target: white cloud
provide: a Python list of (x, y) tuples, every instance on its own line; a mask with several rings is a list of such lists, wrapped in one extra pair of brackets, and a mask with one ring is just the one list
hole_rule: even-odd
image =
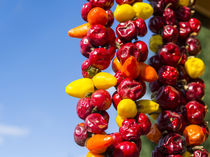
[(11, 137), (11, 136), (14, 137), (23, 137), (29, 135), (29, 130), (25, 128), (15, 126), (7, 125), (0, 124), (0, 144), (1, 146), (4, 142), (4, 140), (6, 136)]
[(14, 126), (4, 125), (0, 124), (0, 137), (1, 135), (16, 136), (25, 136), (29, 134), (29, 130), (25, 128)]

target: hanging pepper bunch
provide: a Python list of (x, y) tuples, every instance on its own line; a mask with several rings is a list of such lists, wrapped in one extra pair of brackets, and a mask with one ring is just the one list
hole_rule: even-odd
[(157, 123), (153, 125), (147, 136), (150, 140), (158, 144), (153, 153), (152, 157), (183, 157), (181, 156), (188, 157), (192, 156), (195, 157), (208, 157), (208, 153), (201, 145), (208, 139), (209, 131), (207, 124), (204, 119), (207, 112), (207, 107), (202, 100), (204, 96), (205, 86), (204, 81), (200, 78), (203, 74), (205, 69), (205, 65), (203, 61), (196, 56), (201, 52), (201, 45), (197, 37), (201, 27), (200, 21), (197, 19), (192, 17), (193, 13), (193, 8), (194, 2), (189, 0), (151, 0), (150, 2), (154, 9), (154, 15), (149, 22), (149, 27), (152, 32), (155, 33), (150, 39), (149, 44), (150, 49), (156, 54), (149, 59), (149, 64), (155, 68), (158, 72), (159, 79), (157, 81), (150, 83), (150, 89), (153, 94), (152, 96), (153, 100), (159, 104), (160, 108), (159, 113), (154, 113), (150, 115), (157, 120)]
[(114, 21), (114, 16), (112, 11), (110, 10), (114, 3), (114, 0), (108, 0), (104, 1), (100, 0), (87, 0), (90, 1), (84, 4), (81, 10), (81, 15), (84, 21), (87, 21), (87, 23), (72, 29), (68, 33), (70, 37), (81, 38), (80, 46), (82, 55), (87, 58), (82, 64), (81, 68), (82, 70), (82, 74), (84, 78), (71, 82), (66, 88), (66, 92), (71, 96), (75, 97), (80, 98), (77, 104), (76, 111), (77, 109), (77, 115), (84, 121), (76, 126), (74, 133), (74, 139), (77, 144), (81, 146), (86, 146), (89, 151), (86, 157), (104, 157), (107, 151), (107, 148), (113, 145), (114, 137), (105, 133), (105, 131), (108, 127), (109, 119), (109, 114), (105, 111), (110, 108), (112, 101), (110, 94), (106, 90), (113, 86), (117, 85), (117, 79), (110, 74), (105, 72), (101, 72), (109, 67), (111, 61), (115, 55), (116, 50), (114, 42), (115, 42), (115, 32), (111, 27)]
[[(144, 96), (146, 91), (146, 87), (145, 82), (152, 82), (158, 79), (157, 71), (151, 66), (144, 63), (148, 56), (148, 48), (146, 43), (138, 39), (138, 37), (144, 37), (147, 33), (147, 28), (146, 24), (144, 20), (148, 19), (153, 14), (153, 10), (152, 6), (146, 3), (140, 1), (134, 0), (116, 0), (117, 4), (118, 4), (115, 10), (114, 15), (115, 18), (119, 23), (116, 28), (117, 37), (115, 41), (117, 49), (116, 56), (112, 63), (112, 68), (115, 73), (115, 76), (117, 80), (116, 91), (112, 96), (113, 104), (118, 113), (116, 118), (116, 122), (119, 127), (119, 133), (117, 133), (121, 140), (118, 141), (114, 147), (113, 154), (114, 157), (139, 157), (141, 149), (141, 141), (140, 136), (145, 135), (150, 131), (151, 125), (150, 119), (146, 115), (146, 113), (151, 112), (157, 111), (158, 107), (157, 106), (158, 104), (152, 101), (148, 100), (139, 100)], [(125, 147), (130, 147), (133, 146), (133, 150), (128, 149)]]
[[(149, 100), (138, 100), (145, 95), (146, 89), (145, 81), (149, 83), (158, 79), (158, 75), (153, 67), (144, 63), (148, 55), (148, 49), (146, 44), (142, 41), (138, 41), (138, 37), (146, 36), (147, 31), (147, 27), (144, 20), (149, 18), (153, 13), (153, 8), (149, 4), (141, 2), (141, 0), (116, 0), (118, 5), (114, 13), (109, 9), (113, 6), (114, 0), (90, 0), (83, 5), (81, 12), (82, 17), (87, 23), (70, 30), (68, 35), (71, 37), (81, 38), (80, 47), (81, 45), (81, 54), (87, 58), (82, 65), (82, 74), (84, 78), (74, 81), (66, 87), (66, 93), (74, 97), (80, 98), (77, 104), (77, 114), (84, 121), (76, 126), (74, 133), (74, 138), (76, 143), (81, 146), (86, 146), (89, 151), (86, 157), (103, 157), (107, 156), (120, 157), (139, 157), (141, 149), (141, 141), (140, 136), (145, 135), (149, 132), (151, 125), (149, 118), (145, 115), (146, 113), (157, 112), (159, 108), (158, 104)], [(105, 111), (110, 108), (112, 102), (118, 113), (116, 120), (119, 127), (119, 132), (108, 134), (105, 132), (108, 127), (109, 119), (109, 114)], [(117, 47), (117, 55), (112, 63), (113, 70), (116, 72), (115, 76), (101, 71), (107, 69), (115, 55)], [(110, 28), (114, 22), (114, 18), (121, 23), (117, 26), (116, 31), (118, 38), (115, 37), (115, 32)], [(105, 90), (115, 86), (117, 90), (112, 96)]]

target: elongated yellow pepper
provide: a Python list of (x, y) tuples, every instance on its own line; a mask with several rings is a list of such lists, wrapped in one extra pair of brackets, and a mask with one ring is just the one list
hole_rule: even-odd
[(72, 82), (66, 87), (66, 93), (70, 95), (71, 96), (79, 98), (83, 98), (84, 97), (90, 93), (93, 93), (94, 91), (94, 85), (92, 80), (88, 78), (81, 78), (83, 79), (79, 79)]
[(135, 103), (137, 103), (138, 111), (139, 112), (147, 114), (158, 112), (159, 112), (159, 104), (156, 103), (156, 102), (149, 100), (140, 100)]
[(117, 79), (112, 75), (108, 73), (104, 72), (101, 72), (97, 74), (92, 78), (94, 84), (97, 89), (107, 89), (116, 85), (117, 83)]

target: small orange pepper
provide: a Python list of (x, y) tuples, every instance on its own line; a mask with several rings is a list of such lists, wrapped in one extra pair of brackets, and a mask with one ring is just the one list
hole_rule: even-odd
[(69, 29), (68, 35), (71, 37), (78, 38), (82, 38), (86, 36), (91, 26), (89, 23), (84, 23), (86, 24), (81, 25), (70, 30)]
[(89, 11), (89, 12), (87, 17), (88, 21), (91, 25), (99, 24), (104, 25), (106, 25), (108, 21), (108, 15), (104, 9), (99, 7), (95, 7), (93, 8)]
[(121, 70), (122, 65), (118, 59), (119, 58), (115, 57), (112, 63), (112, 68), (115, 73)]
[(140, 64), (140, 79), (147, 82), (153, 82), (158, 79), (158, 75), (156, 71), (153, 67), (142, 62), (138, 63)]
[(162, 135), (161, 131), (159, 130), (156, 123), (152, 125), (150, 131), (146, 136), (149, 140), (155, 143), (159, 143), (158, 142), (160, 139)]
[(121, 68), (121, 73), (125, 76), (132, 79), (135, 79), (139, 76), (140, 72), (140, 68), (139, 63), (135, 57), (134, 56), (130, 56), (130, 57), (126, 59), (126, 60), (123, 64)]
[(95, 154), (101, 154), (105, 152), (110, 145), (112, 145), (113, 141), (114, 143), (113, 137), (109, 135), (97, 134), (95, 135), (94, 135), (90, 138), (88, 139), (86, 143), (86, 147), (87, 147), (89, 151)]
[(205, 143), (205, 135), (202, 128), (198, 125), (190, 125), (186, 127), (183, 133), (184, 136), (186, 140), (187, 145), (193, 145), (191, 146), (201, 145), (204, 141)]

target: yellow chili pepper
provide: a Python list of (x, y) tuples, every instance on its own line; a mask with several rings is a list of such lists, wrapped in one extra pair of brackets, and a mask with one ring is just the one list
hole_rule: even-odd
[(140, 100), (135, 103), (137, 103), (138, 111), (139, 112), (147, 114), (159, 112), (159, 104), (156, 103), (156, 102), (149, 100)]
[(132, 6), (128, 4), (123, 4), (121, 5), (117, 5), (117, 7), (114, 12), (114, 16), (117, 21), (119, 22), (123, 22), (131, 20), (135, 17), (136, 14)]
[(141, 2), (137, 2), (133, 4), (133, 7), (136, 13), (136, 17), (139, 18), (141, 18), (145, 20), (152, 16), (154, 11), (151, 5), (147, 3)]
[(157, 53), (159, 49), (163, 44), (163, 40), (161, 35), (154, 35), (150, 38), (149, 42), (149, 46), (150, 50), (154, 52), (155, 53)]
[(203, 74), (205, 70), (205, 65), (203, 61), (199, 58), (193, 57), (189, 57), (185, 63), (185, 69), (189, 76), (194, 79), (198, 78), (203, 75)]
[(118, 114), (116, 118), (116, 122), (119, 128), (121, 127), (123, 122), (126, 118), (122, 117)]
[(187, 151), (181, 156), (186, 157), (191, 157), (191, 153)]
[(71, 96), (79, 98), (82, 98), (86, 96), (90, 93), (93, 93), (94, 91), (94, 85), (92, 80), (88, 78), (81, 78), (83, 79), (79, 79), (72, 82), (66, 87), (66, 93), (70, 95)]
[(184, 6), (188, 6), (190, 4), (190, 0), (179, 0), (178, 3), (179, 5)]
[(117, 107), (118, 114), (122, 117), (129, 118), (134, 118), (137, 114), (137, 108), (136, 104), (133, 100), (129, 99), (124, 99), (120, 101)]
[(92, 78), (94, 84), (97, 89), (107, 89), (116, 85), (117, 83), (117, 79), (112, 75), (108, 73), (104, 72), (101, 72), (97, 74)]

